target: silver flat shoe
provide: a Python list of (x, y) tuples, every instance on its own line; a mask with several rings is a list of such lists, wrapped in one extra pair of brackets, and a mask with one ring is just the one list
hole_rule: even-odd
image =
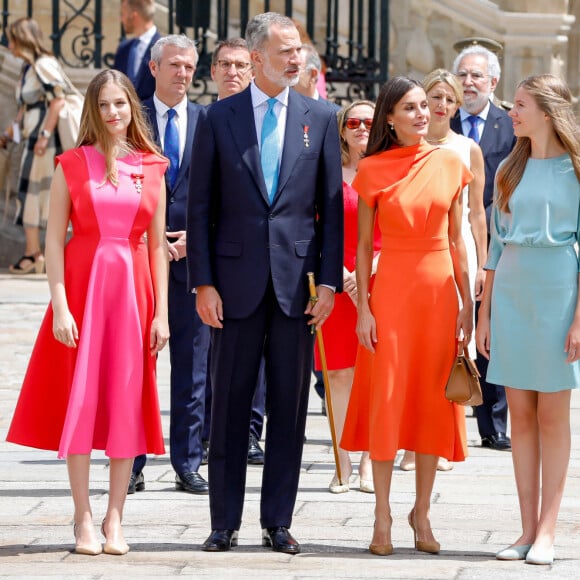
[(555, 551), (553, 546), (546, 550), (536, 549), (533, 545), (528, 552), (525, 559), (526, 563), (530, 564), (539, 565), (549, 565), (553, 564), (555, 557)]
[(523, 545), (518, 545), (510, 546), (500, 551), (496, 555), (496, 559), (501, 560), (525, 560), (527, 555), (530, 550), (532, 546), (531, 544), (527, 544)]

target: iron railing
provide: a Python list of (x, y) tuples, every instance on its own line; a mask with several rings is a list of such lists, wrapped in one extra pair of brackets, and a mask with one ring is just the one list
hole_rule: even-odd
[[(330, 96), (339, 102), (359, 98), (375, 98), (379, 87), (388, 78), (389, 14), (389, 0), (348, 0), (348, 10), (338, 13), (345, 0), (306, 0), (305, 23), (306, 30), (324, 59), (327, 69), (326, 75)], [(116, 22), (103, 22), (103, 0), (52, 0), (52, 28), (50, 36), (53, 52), (68, 66), (81, 68), (111, 66), (115, 56), (111, 53), (103, 53), (103, 41), (106, 35), (124, 36)], [(207, 40), (212, 36), (220, 39), (229, 37), (231, 24), (243, 31), (252, 16), (249, 0), (161, 0), (168, 13), (167, 29), (169, 33), (178, 32), (192, 35), (197, 42), (200, 55), (192, 99), (201, 100), (215, 97), (210, 87), (210, 65), (211, 55)], [(22, 0), (2, 0), (2, 34), (0, 42), (7, 46), (6, 27), (13, 15), (10, 9), (18, 7), (18, 14), (22, 13)], [(323, 39), (318, 37), (315, 19), (316, 8), (321, 6), (326, 16)], [(251, 3), (255, 10), (271, 10), (271, 0)], [(285, 14), (292, 17), (294, 12), (293, 0), (284, 0)], [(33, 1), (26, 0), (26, 15), (34, 18)], [(239, 11), (239, 19), (234, 23), (232, 18), (233, 8)], [(347, 35), (341, 34), (341, 30), (347, 30)], [(210, 14), (215, 21), (212, 26)], [(63, 52), (63, 45), (69, 48)]]

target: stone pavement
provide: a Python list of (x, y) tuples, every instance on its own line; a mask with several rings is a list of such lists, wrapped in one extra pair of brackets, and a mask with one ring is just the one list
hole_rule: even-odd
[[(244, 519), (239, 547), (226, 554), (202, 553), (199, 548), (209, 531), (208, 498), (174, 491), (174, 475), (167, 455), (150, 459), (145, 470), (146, 491), (127, 497), (124, 531), (132, 550), (127, 556), (84, 556), (73, 554), (72, 508), (65, 465), (54, 453), (30, 449), (4, 442), (34, 338), (49, 297), (46, 276), (36, 275), (19, 278), (0, 272), (0, 576), (16, 578), (30, 577), (127, 578), (147, 577), (230, 578), (396, 578), (517, 579), (541, 577), (580, 578), (580, 392), (573, 396), (572, 425), (572, 459), (558, 530), (556, 563), (550, 568), (494, 560), (493, 553), (515, 540), (520, 531), (510, 453), (480, 449), (476, 423), (469, 410), (467, 420), (470, 458), (450, 472), (438, 474), (434, 491), (431, 519), (443, 552), (435, 556), (416, 552), (412, 546), (412, 533), (405, 520), (413, 500), (414, 476), (395, 468), (392, 489), (394, 555), (382, 558), (370, 555), (366, 549), (372, 533), (374, 496), (359, 492), (356, 476), (351, 478), (352, 489), (348, 494), (332, 495), (326, 490), (333, 472), (333, 457), (325, 418), (320, 413), (320, 402), (314, 391), (311, 396), (301, 479), (292, 531), (302, 545), (302, 554), (292, 557), (260, 547), (259, 504), (260, 467), (249, 466)], [(95, 523), (101, 520), (107, 506), (107, 461), (102, 453), (96, 453), (92, 464), (91, 493)], [(160, 358), (159, 384), (164, 430), (168, 434), (168, 359), (166, 351)]]

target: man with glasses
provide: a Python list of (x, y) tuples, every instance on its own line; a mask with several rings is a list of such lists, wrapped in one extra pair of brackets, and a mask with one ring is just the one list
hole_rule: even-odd
[(231, 38), (233, 39), (222, 40), (217, 43), (212, 55), (211, 72), (211, 78), (216, 83), (218, 92), (218, 100), (222, 99), (240, 92), (248, 86), (253, 76), (249, 53), (246, 41), (241, 38)]
[[(483, 199), (485, 207), (489, 240), (489, 231), (495, 174), (499, 164), (511, 151), (515, 143), (515, 139), (511, 121), (506, 112), (495, 105), (491, 99), (500, 77), (501, 71), (497, 55), (483, 46), (476, 44), (463, 49), (456, 58), (453, 65), (453, 72), (462, 84), (464, 91), (463, 104), (451, 123), (451, 128), (456, 132), (474, 139), (482, 149), (485, 165), (485, 182)], [(511, 442), (506, 433), (508, 409), (504, 386), (490, 384), (485, 381), (488, 361), (478, 353), (476, 361), (481, 377), (483, 404), (475, 408), (476, 417), (483, 447), (487, 447), (497, 450), (511, 450)], [(476, 305), (476, 320), (480, 301)]]
[[(212, 55), (211, 72), (211, 78), (216, 84), (218, 95), (218, 101), (238, 93), (247, 88), (252, 79), (253, 75), (249, 52), (246, 41), (240, 37), (218, 41)], [(247, 461), (251, 465), (262, 465), (264, 461), (264, 453), (259, 442), (262, 436), (265, 410), (265, 394), (266, 388), (264, 372), (264, 366), (262, 362), (253, 401)], [(207, 382), (205, 421), (203, 436), (204, 445), (207, 455), (209, 444), (209, 439), (211, 420), (211, 381), (209, 375)]]

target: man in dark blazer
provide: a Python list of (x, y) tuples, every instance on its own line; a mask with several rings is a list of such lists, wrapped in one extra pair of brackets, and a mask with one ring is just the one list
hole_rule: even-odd
[(152, 96), (155, 90), (155, 82), (149, 67), (151, 49), (161, 36), (154, 23), (155, 0), (121, 0), (121, 23), (126, 34), (132, 35), (132, 38), (123, 40), (116, 51), (113, 68), (126, 74), (132, 82), (140, 99), (144, 101)]
[[(186, 241), (186, 220), (188, 188), (194, 135), (201, 107), (188, 101), (187, 92), (191, 84), (198, 60), (194, 41), (182, 35), (170, 35), (162, 38), (152, 47), (150, 68), (156, 83), (155, 95), (144, 102), (156, 142), (161, 146), (171, 161), (171, 154), (167, 151), (166, 127), (169, 122), (175, 123), (179, 134), (179, 163), (174, 177), (170, 167), (166, 174), (167, 204), (167, 233), (170, 264), (168, 297), (170, 336), (169, 343), (171, 372), (170, 381), (170, 459), (176, 473), (175, 484), (176, 489), (196, 494), (208, 494), (208, 485), (199, 472), (203, 453), (202, 441), (209, 342), (209, 327), (203, 324), (196, 311), (196, 296), (187, 290)], [(144, 483), (142, 469), (145, 463), (145, 456), (139, 456), (134, 463), (132, 481)], [(177, 111), (172, 122), (168, 116), (171, 110)]]
[[(483, 197), (486, 214), (489, 240), (489, 231), (495, 175), (498, 165), (511, 151), (515, 143), (515, 139), (511, 120), (505, 111), (492, 103), (491, 98), (499, 80), (501, 72), (497, 56), (481, 45), (474, 45), (463, 49), (454, 61), (453, 71), (463, 85), (464, 91), (464, 101), (456, 116), (452, 119), (451, 128), (458, 133), (474, 138), (479, 144), (482, 150), (485, 166), (485, 183)], [(487, 383), (486, 379), (488, 360), (477, 352), (476, 362), (481, 376), (483, 404), (475, 408), (476, 415), (482, 446), (498, 450), (511, 450), (511, 442), (507, 434), (507, 419), (508, 409), (504, 386)], [(480, 302), (476, 302), (476, 319)]]
[[(213, 388), (212, 421), (209, 458), (210, 503), (212, 532), (203, 545), (205, 551), (225, 551), (236, 545), (243, 510), (250, 411), (262, 353), (266, 361), (266, 407), (268, 416), (260, 509), (263, 545), (293, 555), (301, 549), (289, 531), (297, 493), (305, 428), (314, 336), (310, 327), (321, 325), (334, 306), (334, 291), (342, 291), (343, 215), (341, 165), (336, 118), (329, 108), (288, 89), (297, 82), (301, 62), (299, 33), (291, 19), (273, 12), (255, 16), (245, 31), (256, 78), (245, 91), (214, 104), (199, 121), (195, 139), (188, 205), (187, 240), (189, 287), (197, 291), (197, 309), (203, 321), (212, 327), (211, 371)], [(316, 273), (318, 302), (310, 302), (306, 272)]]

